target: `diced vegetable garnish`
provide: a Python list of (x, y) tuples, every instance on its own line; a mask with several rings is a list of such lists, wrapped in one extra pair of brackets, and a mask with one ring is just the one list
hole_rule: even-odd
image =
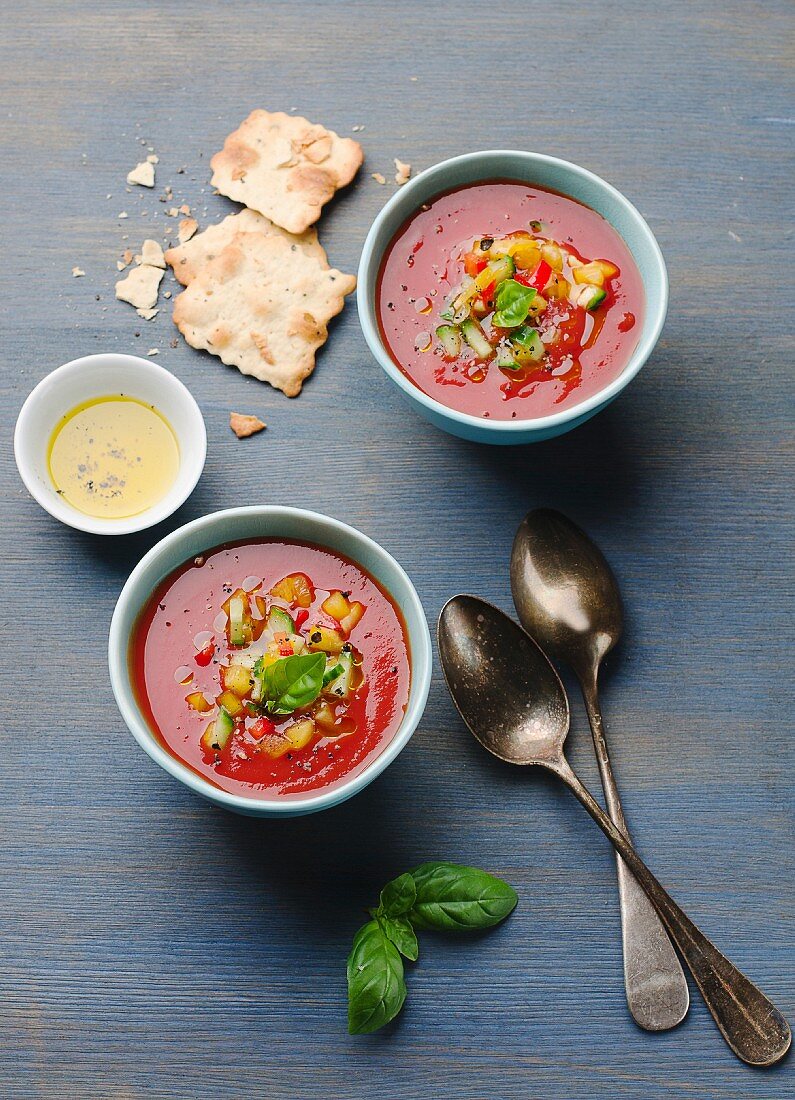
[(233, 663), (228, 666), (223, 666), (220, 670), (221, 682), (225, 690), (232, 692), (239, 698), (243, 699), (250, 695), (253, 684), (251, 669), (240, 664)]
[(309, 608), (314, 598), (314, 589), (308, 577), (304, 573), (289, 574), (270, 589), (270, 594), (291, 604), (304, 608)]
[(436, 330), (436, 335), (442, 346), (444, 354), (451, 359), (455, 359), (461, 354), (462, 342), (461, 329), (454, 325), (446, 324), (439, 326)]
[(472, 318), (468, 318), (462, 323), (461, 328), (462, 334), (467, 343), (472, 349), (477, 357), (483, 359), (491, 357), (493, 353), (493, 347), (486, 338), (481, 326)]
[(200, 691), (190, 693), (186, 697), (186, 701), (189, 707), (197, 712), (204, 713), (212, 709), (212, 703), (208, 701), (204, 693)]
[(267, 620), (268, 629), (274, 632), (282, 632), (285, 634), (290, 635), (295, 633), (295, 625), (291, 616), (283, 609), (273, 604), (268, 613)]
[(214, 721), (210, 722), (201, 737), (201, 743), (205, 751), (223, 751), (234, 729), (234, 722), (229, 713), (222, 707)]
[(244, 616), (244, 603), (242, 597), (233, 597), (229, 602), (229, 608), (228, 633), (229, 643), (234, 646), (240, 646), (246, 644), (246, 634)]
[(332, 591), (326, 599), (322, 602), (321, 608), (325, 613), (339, 622), (350, 612), (350, 605), (348, 600), (341, 591)]
[(353, 653), (349, 650), (344, 650), (339, 657), (339, 663), (341, 670), (337, 677), (328, 683), (324, 688), (324, 692), (337, 698), (346, 698), (351, 690), (352, 677), (354, 665)]
[(530, 326), (522, 326), (511, 334), (510, 341), (519, 363), (541, 361), (546, 351), (539, 332)]
[(577, 300), (577, 304), (588, 311), (590, 311), (598, 307), (606, 299), (606, 291), (600, 287), (594, 286), (586, 286), (580, 294)]
[(506, 255), (489, 261), (486, 266), (475, 279), (475, 284), (479, 293), (499, 285), (515, 273), (515, 264), (511, 256)]
[(196, 653), (194, 659), (197, 665), (204, 667), (208, 666), (212, 660), (215, 653), (215, 642), (211, 640)]
[[(546, 316), (549, 305), (556, 308), (563, 302), (590, 312), (605, 300), (604, 283), (619, 273), (615, 265), (603, 259), (584, 261), (572, 252), (572, 246), (521, 231), (497, 239), (482, 237), (460, 256), (465, 276), (439, 315), (447, 323), (438, 325), (435, 336), (444, 359), (451, 362), (463, 358), (468, 367), (463, 375), (476, 383), (487, 378), (487, 362), (494, 359), (498, 368), (515, 372), (536, 363), (551, 370), (560, 360), (560, 353), (546, 350), (557, 341), (546, 336), (556, 328), (557, 315)], [(588, 334), (579, 323), (574, 340), (568, 330), (561, 336), (570, 360), (576, 357)], [(535, 234), (542, 230), (540, 221), (527, 222)], [(472, 356), (485, 365), (472, 364)], [(349, 633), (340, 615), (336, 618)], [(518, 330), (527, 330), (514, 340)]]
[(344, 638), (339, 631), (318, 624), (310, 629), (307, 645), (310, 651), (320, 651), (332, 654), (340, 653), (344, 644)]
[(216, 699), (217, 704), (221, 707), (233, 718), (237, 717), (244, 711), (244, 706), (241, 700), (232, 692), (228, 690), (224, 690)]

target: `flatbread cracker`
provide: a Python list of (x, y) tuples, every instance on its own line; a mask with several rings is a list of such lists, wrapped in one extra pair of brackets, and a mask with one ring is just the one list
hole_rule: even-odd
[(256, 211), (244, 210), (239, 213), (230, 215), (193, 237), (190, 241), (167, 250), (165, 254), (166, 262), (171, 266), (178, 281), (187, 286), (203, 266), (218, 255), (233, 239), (240, 232), (260, 233), (264, 236), (281, 236), (298, 247), (308, 256), (315, 256), (322, 264), (326, 264), (326, 253), (319, 243), (315, 229), (309, 229), (299, 235), (290, 234)]
[(228, 244), (198, 270), (187, 288), (175, 300), (173, 320), (189, 344), (219, 357), (222, 361), (283, 391), (288, 396), (296, 396), (315, 365), (315, 352), (327, 340), (327, 323), (343, 309), (345, 295), (354, 290), (356, 278), (328, 267), (325, 259), (299, 248), (283, 235), (241, 232), (234, 235)]
[(228, 136), (222, 150), (211, 159), (212, 176), (211, 183), (223, 194), (263, 214), (276, 224), (293, 233), (300, 234), (319, 218), (323, 205), (352, 180), (363, 160), (361, 145), (351, 138), (341, 138), (338, 134), (299, 116), (255, 109), (235, 132)]

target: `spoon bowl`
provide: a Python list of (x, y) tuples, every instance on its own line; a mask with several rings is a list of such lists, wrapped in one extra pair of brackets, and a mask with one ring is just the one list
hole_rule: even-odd
[[(438, 637), (442, 665), (454, 703), (469, 730), (487, 751), (510, 764), (547, 766), (560, 759), (569, 727), (569, 705), (563, 686), (555, 670), (533, 640), (510, 619), (474, 596), (459, 595), (445, 605), (440, 615)], [(516, 675), (508, 680), (499, 673), (506, 653), (511, 653)], [(484, 608), (497, 612), (493, 617)]]
[(573, 523), (558, 511), (539, 509), (528, 514), (517, 529), (511, 560), (511, 583), (514, 600), (523, 626), (551, 654), (571, 665), (582, 680), (618, 642), (623, 631), (623, 611), (620, 593), (614, 574), (599, 548)]

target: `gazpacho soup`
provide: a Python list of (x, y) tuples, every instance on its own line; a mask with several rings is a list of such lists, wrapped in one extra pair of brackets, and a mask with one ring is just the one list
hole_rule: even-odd
[(481, 417), (501, 419), (535, 419), (571, 406), (598, 392), (622, 372), (635, 350), (645, 303), (641, 276), (624, 241), (600, 214), (568, 197), (519, 182), (497, 181), (470, 185), (439, 196), (423, 206), (401, 227), (387, 250), (379, 275), (377, 302), (382, 337), (396, 365), (420, 390), (454, 410)]
[(284, 540), (264, 539), (224, 545), (191, 560), (161, 583), (134, 627), (130, 655), (135, 692), (154, 734), (171, 754), (217, 786), (232, 793), (260, 797), (299, 795), (332, 785), (361, 771), (392, 739), (404, 716), (410, 689), (409, 641), (401, 613), (385, 590), (358, 565), (327, 548)]

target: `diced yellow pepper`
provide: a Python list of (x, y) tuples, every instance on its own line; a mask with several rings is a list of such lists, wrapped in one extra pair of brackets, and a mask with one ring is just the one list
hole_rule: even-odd
[(341, 621), (349, 614), (351, 607), (347, 599), (341, 591), (333, 591), (322, 604), (322, 610), (337, 621)]
[(236, 694), (228, 690), (224, 690), (220, 695), (216, 697), (216, 703), (227, 711), (232, 718), (239, 716), (245, 709), (243, 704)]
[(186, 701), (190, 708), (201, 713), (205, 713), (212, 709), (212, 705), (201, 691), (197, 691), (191, 693), (186, 696)]
[(312, 651), (320, 651), (335, 655), (341, 652), (344, 642), (343, 636), (337, 631), (321, 625), (316, 625), (310, 631), (309, 635), (308, 648)]
[(289, 574), (270, 589), (270, 594), (291, 604), (306, 608), (310, 607), (314, 596), (314, 591), (310, 582), (304, 573)]
[(542, 258), (546, 261), (555, 272), (562, 272), (563, 268), (563, 255), (559, 247), (552, 243), (547, 243), (542, 246), (541, 253)]
[(347, 637), (361, 619), (366, 609), (364, 605), (359, 602), (353, 602), (350, 606), (349, 612), (340, 622), (341, 628)]
[(605, 280), (613, 277), (618, 273), (618, 269), (606, 261), (596, 260), (576, 268), (573, 273), (574, 279), (578, 284), (588, 284), (602, 287)]
[(221, 681), (224, 689), (231, 692), (240, 699), (246, 698), (250, 694), (252, 686), (251, 670), (243, 665), (232, 664), (227, 667), (221, 667)]
[(315, 735), (315, 724), (312, 718), (307, 717), (298, 720), (283, 730), (283, 735), (292, 749), (300, 749), (308, 745)]
[(541, 259), (541, 252), (539, 248), (532, 240), (526, 239), (520, 239), (510, 245), (508, 249), (508, 254), (512, 257), (517, 268), (524, 270), (534, 270), (538, 265)]

